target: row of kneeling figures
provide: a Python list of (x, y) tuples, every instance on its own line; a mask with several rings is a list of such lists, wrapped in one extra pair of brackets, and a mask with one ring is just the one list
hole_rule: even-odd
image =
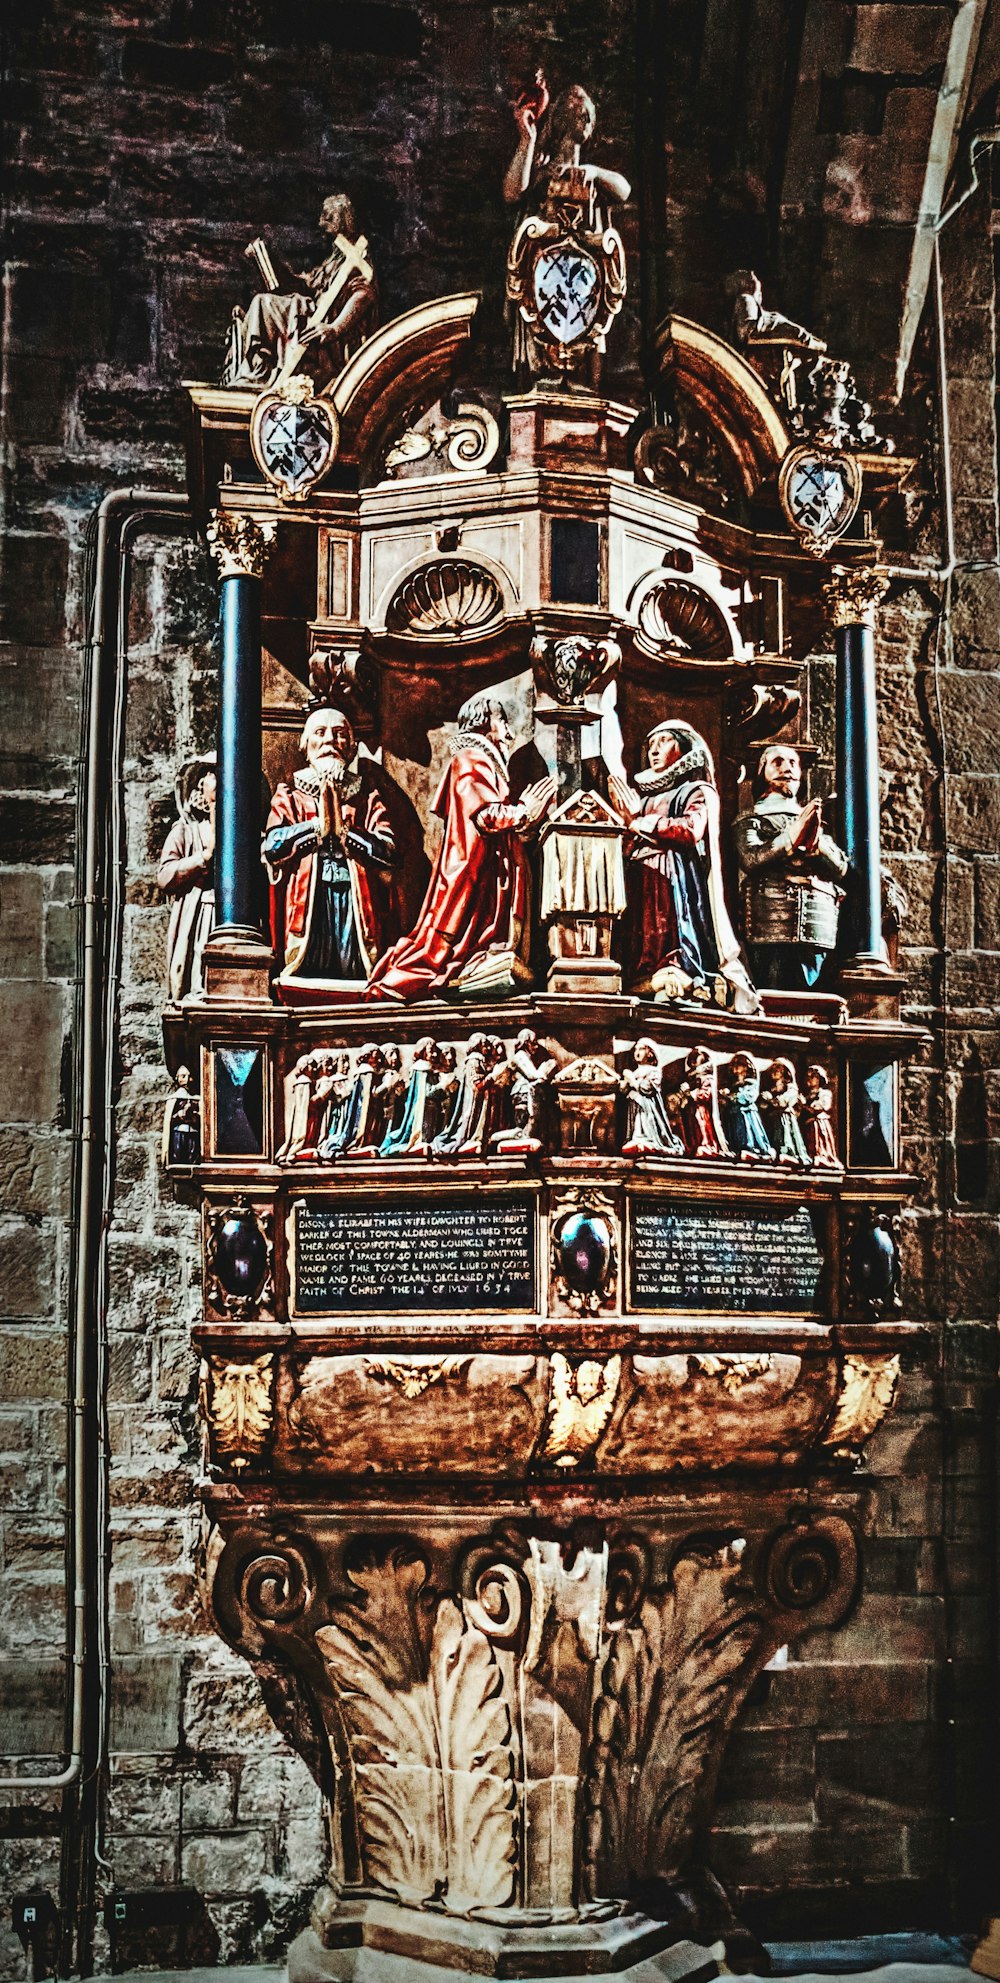
[[(405, 1052), (398, 1044), (369, 1042), (353, 1050), (317, 1048), (299, 1058), (287, 1082), (286, 1135), (278, 1162), (331, 1161), (344, 1158), (452, 1158), (536, 1153), (553, 1145), (550, 1090), (571, 1106), (572, 1080), (580, 1063), (558, 1060), (532, 1029), (523, 1029), (513, 1041), (478, 1032), (461, 1046), (425, 1037)], [(625, 1101), (625, 1132), (621, 1155), (728, 1159), (841, 1169), (832, 1120), (833, 1094), (827, 1072), (819, 1063), (807, 1066), (801, 1091), (793, 1062), (781, 1056), (761, 1066), (747, 1051), (720, 1059), (698, 1046), (682, 1057), (664, 1058), (654, 1040), (639, 1039), (622, 1074), (591, 1062)]]
[[(273, 793), (263, 844), (280, 997), (291, 1003), (321, 1002), (332, 995), (404, 1003), (442, 994), (505, 996), (532, 981), (529, 844), (558, 809), (557, 780), (544, 776), (513, 798), (508, 767), (514, 739), (505, 704), (493, 694), (477, 694), (459, 710), (450, 761), (431, 808), (443, 826), (440, 845), (430, 872), (418, 817), (406, 796), (377, 759), (360, 751), (348, 716), (334, 708), (315, 708), (300, 737), (305, 763)], [(603, 904), (623, 918), (622, 945), (626, 983), (656, 999), (715, 1000), (747, 1015), (761, 1008), (756, 986), (810, 990), (835, 944), (848, 859), (823, 826), (821, 801), (800, 802), (801, 763), (792, 746), (769, 745), (761, 755), (755, 803), (732, 824), (733, 844), (744, 879), (748, 969), (725, 900), (719, 795), (711, 751), (689, 723), (668, 717), (650, 731), (631, 783), (606, 772), (606, 813), (620, 837), (615, 849), (624, 901)], [(215, 774), (207, 760), (186, 768), (177, 790), (181, 814), (163, 851), (158, 882), (174, 903), (168, 941), (170, 990), (174, 999), (203, 992), (202, 955), (213, 917)], [(583, 896), (603, 895), (597, 873), (583, 877)]]

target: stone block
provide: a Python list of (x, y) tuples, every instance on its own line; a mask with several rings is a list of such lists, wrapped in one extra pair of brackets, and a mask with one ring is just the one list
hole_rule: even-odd
[(270, 1870), (267, 1835), (263, 1829), (243, 1830), (185, 1839), (182, 1854), (182, 1879), (206, 1895), (242, 1893), (256, 1886)]
[[(195, 1758), (195, 1769), (185, 1778), (183, 1796), (184, 1820), (187, 1828), (193, 1831), (214, 1831), (231, 1829), (236, 1814), (236, 1789), (233, 1770), (222, 1764), (213, 1765), (203, 1758)], [(277, 1811), (273, 1808), (259, 1815), (277, 1817)], [(240, 1820), (255, 1814), (239, 1809)]]
[(44, 952), (46, 977), (71, 979), (75, 976), (77, 967), (77, 947), (78, 913), (73, 905), (66, 903), (52, 903), (46, 910), (44, 924)]
[[(176, 1833), (181, 1823), (183, 1781), (180, 1773), (167, 1775), (161, 1766), (123, 1770), (112, 1760), (112, 1772), (108, 1792), (107, 1821), (110, 1832), (147, 1834)], [(184, 1803), (184, 1817), (189, 1816)]]
[(0, 978), (35, 979), (41, 975), (44, 889), (41, 875), (35, 870), (11, 870), (0, 874)]
[(285, 1753), (257, 1759), (251, 1758), (244, 1762), (240, 1771), (237, 1810), (240, 1823), (255, 1820), (286, 1821), (314, 1815), (321, 1809), (321, 1793), (304, 1761), (295, 1754)]
[(182, 1664), (179, 1655), (144, 1652), (135, 1656), (121, 1658), (112, 1666), (111, 1711), (111, 1750), (151, 1755), (175, 1752), (180, 1739)]
[(63, 990), (53, 984), (0, 983), (0, 1037), (6, 1041), (5, 1083), (6, 1110), (13, 1123), (52, 1123), (59, 1114), (61, 1065), (66, 1008)]
[(40, 1658), (32, 1656), (0, 1659), (0, 1754), (6, 1757), (33, 1756), (51, 1757), (60, 1753), (64, 1740), (66, 1670), (64, 1658)]
[(812, 1729), (784, 1729), (779, 1737), (776, 1732), (737, 1728), (726, 1751), (720, 1776), (716, 1808), (716, 1822), (726, 1827), (749, 1824), (811, 1823), (815, 1816), (815, 1739)]
[(185, 1745), (195, 1752), (238, 1755), (285, 1752), (285, 1746), (264, 1706), (255, 1678), (233, 1655), (223, 1667), (219, 1649), (211, 1645), (201, 1669), (192, 1674), (185, 1693), (183, 1727)]
[(946, 1624), (944, 1602), (939, 1597), (895, 1596), (863, 1592), (858, 1606), (846, 1624), (833, 1633), (818, 1632), (810, 1636), (810, 1651), (822, 1661), (862, 1666), (936, 1660), (945, 1650)]
[(0, 1332), (0, 1398), (7, 1402), (63, 1399), (67, 1388), (66, 1339), (62, 1334), (52, 1330), (3, 1328)]
[[(953, 510), (954, 517), (956, 554), (962, 560), (975, 564), (995, 561), (998, 554), (997, 519), (994, 504), (974, 495), (956, 492)], [(979, 665), (973, 656), (968, 665)]]
[(22, 266), (15, 270), (10, 308), (10, 338), (14, 350), (73, 359), (76, 363), (98, 360), (108, 355), (112, 310), (112, 290), (109, 281), (87, 271)]
[(956, 666), (963, 669), (995, 667), (1000, 636), (1000, 574), (995, 569), (957, 574), (954, 586), (951, 622), (952, 656)]
[(295, 1818), (282, 1828), (279, 1835), (279, 1862), (288, 1878), (303, 1886), (314, 1887), (322, 1880), (329, 1866), (329, 1851), (321, 1815), (318, 1809), (312, 1818)]
[(75, 830), (75, 807), (72, 800), (60, 798), (50, 799), (16, 795), (0, 798), (0, 843), (8, 861), (47, 864), (72, 860)]
[(47, 1243), (36, 1226), (29, 1224), (14, 1224), (4, 1221), (0, 1228), (0, 1320), (22, 1319), (31, 1322), (52, 1319), (55, 1311), (57, 1266), (51, 1239)]
[[(8, 1588), (13, 1600), (0, 1610), (0, 1657), (15, 1656), (31, 1653), (46, 1658), (57, 1658), (66, 1641), (66, 1600), (65, 1575), (42, 1572), (34, 1577), (21, 1573), (9, 1582)], [(16, 1510), (17, 1502), (15, 1494), (6, 1501), (9, 1512)], [(0, 1467), (0, 1481), (5, 1478), (7, 1469)]]
[(948, 793), (948, 823), (952, 853), (971, 853), (975, 855), (995, 855), (1000, 843), (1000, 777), (994, 773), (958, 773), (950, 782)]
[(131, 1832), (120, 1834), (108, 1834), (106, 1841), (106, 1854), (112, 1865), (115, 1885), (126, 1889), (158, 1887), (178, 1883), (180, 1852), (177, 1835), (159, 1834), (144, 1836)]
[(817, 1808), (821, 1823), (860, 1822), (873, 1807), (918, 1817), (940, 1804), (944, 1792), (945, 1732), (922, 1725), (894, 1728), (868, 1728), (857, 1723), (848, 1733), (819, 1735), (816, 1746)]
[(10, 1214), (31, 1218), (65, 1215), (68, 1209), (69, 1163), (69, 1138), (35, 1129), (3, 1127), (0, 1131), (0, 1199)]
[(118, 1404), (127, 1403), (140, 1403), (149, 1399), (152, 1385), (152, 1345), (148, 1338), (131, 1335), (120, 1335), (111, 1344), (109, 1350), (108, 1401)]
[(9, 531), (5, 541), (5, 567), (0, 578), (0, 639), (33, 647), (42, 647), (59, 641), (65, 630), (65, 603), (68, 569), (68, 548), (65, 538), (51, 533)]

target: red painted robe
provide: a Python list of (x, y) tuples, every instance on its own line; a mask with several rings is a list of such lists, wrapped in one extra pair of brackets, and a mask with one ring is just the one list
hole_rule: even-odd
[(456, 752), (434, 800), (433, 811), (445, 821), (444, 835), (416, 927), (383, 957), (372, 975), (367, 996), (413, 1001), (448, 986), (488, 950), (521, 953), (527, 936), (528, 864), (518, 830), (522, 810), (509, 804), (509, 782), (499, 754), (485, 739), (467, 738)]

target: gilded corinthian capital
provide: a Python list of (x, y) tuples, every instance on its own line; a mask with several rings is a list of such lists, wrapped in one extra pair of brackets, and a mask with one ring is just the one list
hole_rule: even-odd
[(206, 533), (210, 549), (218, 565), (220, 580), (232, 577), (261, 578), (269, 549), (274, 541), (276, 525), (269, 521), (259, 522), (249, 515), (229, 510), (213, 510)]
[(834, 628), (863, 625), (874, 627), (877, 608), (888, 587), (888, 579), (877, 566), (835, 567), (823, 588), (823, 597), (828, 619)]

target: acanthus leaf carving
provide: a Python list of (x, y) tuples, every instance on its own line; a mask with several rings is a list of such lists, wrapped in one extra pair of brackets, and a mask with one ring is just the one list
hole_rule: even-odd
[(361, 1598), (341, 1607), (334, 1620), (315, 1635), (336, 1694), (349, 1740), (364, 1878), (412, 1904), (436, 1901), (450, 1912), (462, 1913), (477, 1905), (506, 1906), (513, 1897), (517, 1851), (517, 1814), (510, 1710), (503, 1691), (503, 1676), (489, 1640), (452, 1596), (432, 1599), (424, 1557), (403, 1543), (393, 1543), (355, 1563), (348, 1573)]
[(510, 1715), (502, 1693), (503, 1678), (488, 1640), (464, 1618), (457, 1602), (446, 1598), (438, 1607), (431, 1650), (430, 1670), (442, 1777), (447, 1853), (447, 1882), (442, 1898), (449, 1911), (463, 1913), (476, 1906), (505, 1906), (513, 1897), (516, 1856), (516, 1813)]
[(235, 1360), (212, 1355), (206, 1362), (203, 1394), (212, 1447), (216, 1457), (239, 1472), (265, 1453), (272, 1433), (274, 1414), (274, 1357), (271, 1352), (246, 1360)]
[(862, 1356), (848, 1353), (844, 1358), (838, 1395), (832, 1420), (822, 1436), (823, 1444), (834, 1449), (838, 1457), (856, 1457), (867, 1440), (882, 1422), (893, 1402), (900, 1372), (899, 1354)]
[(634, 1892), (644, 1881), (676, 1877), (695, 1824), (697, 1809), (709, 1797), (724, 1737), (759, 1663), (759, 1650), (768, 1626), (742, 1567), (743, 1540), (736, 1537), (716, 1550), (690, 1552), (677, 1559), (668, 1586), (644, 1599), (633, 1621), (617, 1629), (595, 1709), (584, 1831), (584, 1877), (589, 1897)]

